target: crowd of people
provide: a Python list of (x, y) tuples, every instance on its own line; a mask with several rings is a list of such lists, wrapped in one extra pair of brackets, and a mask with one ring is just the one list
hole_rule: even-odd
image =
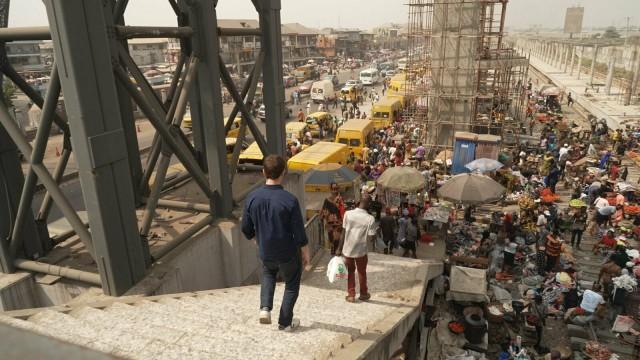
[[(486, 174), (507, 188), (502, 211), (486, 214), (474, 206), (447, 204), (438, 199), (437, 188), (449, 178), (452, 164), (445, 159), (436, 159), (420, 141), (423, 129), (409, 122), (398, 122), (375, 133), (358, 156), (353, 155), (350, 165), (360, 176), (363, 187), (359, 204), (343, 199), (338, 184), (331, 184), (331, 195), (326, 199), (321, 213), (327, 233), (327, 247), (333, 255), (343, 255), (348, 271), (346, 302), (356, 302), (356, 273), (360, 284), (360, 301), (367, 301), (371, 295), (368, 291), (366, 274), (367, 254), (372, 248), (379, 252), (417, 258), (420, 244), (433, 244), (434, 237), (446, 242), (447, 256), (486, 258), (486, 270), (491, 282), (507, 288), (519, 285), (526, 289), (514, 301), (519, 329), (531, 329), (534, 336), (531, 344), (536, 353), (558, 355), (543, 345), (544, 324), (549, 316), (580, 325), (603, 321), (613, 322), (618, 315), (630, 313), (625, 299), (634, 298), (640, 267), (640, 256), (636, 243), (640, 234), (640, 208), (636, 204), (636, 185), (629, 182), (629, 162), (637, 157), (639, 128), (610, 129), (606, 122), (590, 117), (586, 123), (578, 124), (564, 118), (558, 96), (545, 96), (533, 89), (530, 83), (523, 88), (528, 94), (530, 112), (539, 141), (532, 143), (521, 143), (504, 150), (499, 156), (505, 167)], [(398, 166), (414, 166), (423, 174), (424, 188), (415, 194), (403, 193), (391, 203), (376, 186), (376, 181), (387, 169)], [(497, 336), (489, 340), (502, 345), (505, 356), (523, 358), (522, 340)], [(601, 264), (597, 279), (588, 282), (581, 277), (579, 257), (589, 256)], [(446, 210), (446, 217), (434, 218), (431, 208)], [(262, 311), (270, 311), (270, 300), (265, 297)], [(284, 315), (281, 326), (290, 326), (289, 315)], [(294, 236), (294, 243), (304, 246), (304, 241)], [(247, 225), (246, 236), (254, 234)], [(592, 245), (585, 249), (585, 237)], [(265, 273), (274, 271), (265, 264)], [(567, 101), (571, 106), (574, 100), (568, 95)]]

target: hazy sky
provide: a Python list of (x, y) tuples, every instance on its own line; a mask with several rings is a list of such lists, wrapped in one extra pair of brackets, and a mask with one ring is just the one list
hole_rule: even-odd
[[(380, 24), (391, 22), (406, 23), (408, 15), (407, 0), (282, 0), (282, 22), (299, 22), (311, 27), (355, 27), (368, 29)], [(562, 27), (566, 7), (576, 5), (585, 5), (585, 27), (600, 27), (614, 25), (621, 27), (626, 26), (626, 16), (632, 16), (631, 24), (637, 26), (640, 22), (640, 0), (510, 0), (507, 12), (507, 26), (519, 28), (535, 25), (546, 27)], [(126, 20), (128, 24), (143, 25), (174, 25), (175, 21), (167, 1), (163, 0), (130, 0)], [(42, 0), (11, 0), (10, 26), (45, 25), (47, 20)], [(256, 14), (250, 0), (219, 0), (218, 8), (219, 18), (257, 18)]]

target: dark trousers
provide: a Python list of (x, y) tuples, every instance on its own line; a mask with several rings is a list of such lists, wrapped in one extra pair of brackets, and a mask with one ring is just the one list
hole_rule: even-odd
[(555, 267), (558, 261), (559, 256), (553, 256), (547, 255), (547, 261), (545, 270), (548, 272), (553, 270)]
[(536, 334), (536, 342), (535, 346), (538, 347), (541, 345), (543, 329), (542, 324), (535, 326)]
[(383, 241), (385, 244), (386, 245), (384, 251), (385, 254), (393, 254), (394, 242), (395, 237), (391, 237), (393, 238), (383, 238)]
[(357, 269), (358, 275), (358, 280), (360, 287), (360, 296), (368, 294), (367, 279), (366, 271), (368, 260), (368, 256), (364, 255), (363, 257), (355, 258), (344, 257), (345, 264), (347, 268), (348, 272), (347, 285), (348, 289), (348, 296), (355, 297), (355, 273)]
[(580, 244), (584, 230), (572, 230), (572, 232), (571, 245), (574, 246), (574, 245), (578, 247), (580, 246)]
[(282, 326), (289, 326), (293, 318), (293, 311), (299, 292), (302, 270), (301, 258), (297, 256), (287, 262), (283, 263), (271, 262), (267, 261), (263, 262), (263, 274), (260, 298), (261, 303), (260, 308), (267, 308), (272, 311), (273, 305), (273, 301), (276, 283), (276, 277), (279, 270), (285, 282), (285, 288), (282, 303), (280, 309), (279, 319), (278, 323)]

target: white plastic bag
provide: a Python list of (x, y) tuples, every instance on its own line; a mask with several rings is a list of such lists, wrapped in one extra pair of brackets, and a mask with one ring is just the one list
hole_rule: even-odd
[(376, 238), (376, 249), (377, 251), (381, 251), (385, 249), (387, 246), (383, 240), (382, 236), (379, 233), (378, 236)]
[(327, 276), (330, 283), (334, 283), (336, 279), (345, 279), (347, 276), (347, 269), (344, 260), (341, 256), (334, 256), (328, 264), (327, 269)]

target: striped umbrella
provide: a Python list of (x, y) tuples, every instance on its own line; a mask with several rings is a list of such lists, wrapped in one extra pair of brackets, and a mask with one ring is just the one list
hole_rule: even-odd
[(305, 185), (306, 188), (327, 188), (332, 183), (336, 183), (339, 187), (343, 188), (351, 186), (355, 178), (359, 177), (358, 173), (343, 165), (336, 163), (328, 163), (324, 164), (321, 164), (308, 171), (305, 175), (306, 176)]

